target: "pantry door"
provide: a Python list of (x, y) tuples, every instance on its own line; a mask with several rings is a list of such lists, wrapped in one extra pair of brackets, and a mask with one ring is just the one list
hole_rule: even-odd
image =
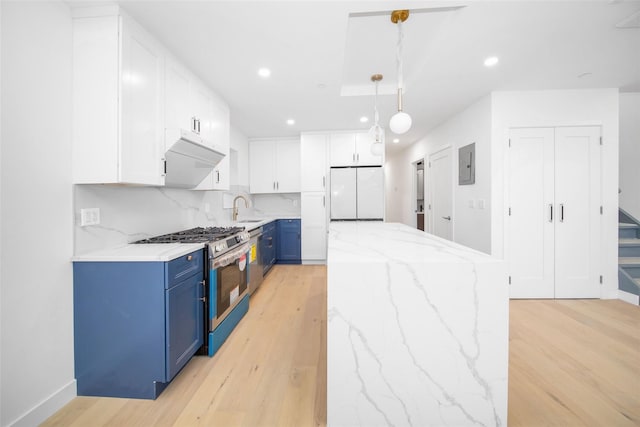
[(600, 208), (601, 204), (600, 141), (601, 131), (599, 126), (583, 127), (560, 127), (555, 129), (555, 202), (558, 212), (555, 224), (555, 298), (600, 298), (600, 238), (601, 217)]
[(510, 296), (514, 298), (554, 298), (554, 198), (553, 190), (554, 158), (554, 128), (529, 128), (527, 129), (511, 129), (508, 152), (508, 179), (507, 190), (508, 194), (506, 258), (509, 266)]
[(506, 227), (506, 257), (509, 269), (510, 293), (511, 298), (596, 298), (600, 296), (600, 244), (601, 203), (600, 164), (600, 127), (571, 127), (511, 129), (508, 152), (507, 185), (508, 201)]

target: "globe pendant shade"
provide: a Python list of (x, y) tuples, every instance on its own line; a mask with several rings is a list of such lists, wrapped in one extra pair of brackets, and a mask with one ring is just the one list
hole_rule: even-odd
[(410, 128), (412, 124), (412, 120), (410, 116), (406, 113), (402, 111), (399, 111), (390, 119), (389, 126), (392, 132), (396, 134), (403, 134), (407, 132)]

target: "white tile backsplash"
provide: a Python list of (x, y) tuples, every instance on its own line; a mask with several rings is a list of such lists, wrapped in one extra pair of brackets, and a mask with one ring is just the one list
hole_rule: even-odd
[[(300, 193), (250, 195), (248, 186), (231, 186), (230, 191), (198, 191), (158, 187), (138, 187), (103, 185), (74, 185), (74, 254), (78, 255), (125, 244), (148, 237), (182, 230), (198, 226), (228, 225), (232, 218), (232, 210), (228, 201), (240, 193), (250, 200), (250, 207), (245, 209), (243, 201), (238, 202), (240, 218), (246, 218), (258, 216), (300, 216)], [(80, 208), (100, 208), (100, 225), (80, 227)]]
[[(247, 187), (232, 186), (230, 191), (200, 191), (155, 187), (137, 187), (98, 185), (75, 185), (74, 190), (75, 233), (74, 242), (74, 251), (76, 255), (120, 245), (151, 236), (182, 230), (198, 226), (209, 226), (230, 223), (232, 214), (231, 209), (223, 209), (223, 198), (225, 194), (232, 197), (238, 194), (243, 194), (251, 200)], [(87, 207), (100, 208), (100, 225), (80, 227), (80, 210)], [(252, 204), (248, 209), (240, 202), (240, 215), (253, 216)]]
[(283, 193), (279, 194), (254, 194), (253, 197), (255, 214), (261, 216), (272, 216), (276, 215), (287, 216), (300, 216), (301, 211), (300, 206), (300, 193)]

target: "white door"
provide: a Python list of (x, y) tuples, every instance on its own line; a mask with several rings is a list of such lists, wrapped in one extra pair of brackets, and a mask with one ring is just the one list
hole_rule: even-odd
[(508, 168), (508, 182), (507, 189), (509, 200), (507, 223), (507, 258), (511, 283), (510, 296), (516, 298), (554, 298), (554, 229), (553, 216), (558, 214), (554, 210), (553, 179), (553, 165), (554, 155), (553, 150), (554, 128), (534, 128), (532, 129), (511, 129)]
[(600, 235), (600, 127), (564, 127), (550, 128), (513, 129), (510, 133), (510, 146), (508, 150), (508, 205), (506, 258), (508, 262), (511, 285), (510, 294), (512, 298), (588, 298), (599, 297), (599, 247), (598, 242)]
[(274, 141), (261, 141), (260, 140), (250, 142), (249, 147), (249, 161), (250, 167), (249, 171), (250, 189), (250, 193), (273, 193), (276, 191), (275, 186), (275, 148), (276, 146)]
[(378, 155), (372, 153), (371, 148), (375, 141), (375, 139), (367, 132), (360, 132), (356, 134), (355, 141), (356, 163), (359, 166), (381, 166), (383, 163), (382, 158), (382, 154)]
[(330, 135), (330, 166), (351, 166), (355, 164), (355, 135), (352, 133), (343, 133), (339, 134), (334, 134)]
[(601, 217), (600, 210), (601, 199), (600, 194), (600, 127), (563, 127), (555, 129), (555, 204), (558, 211), (555, 224), (555, 298), (598, 298), (600, 294), (599, 271), (600, 273), (599, 246)]
[(325, 192), (327, 181), (326, 172), (327, 174), (327, 165), (326, 161), (327, 155), (327, 135), (321, 134), (314, 135), (308, 134), (303, 134), (301, 138), (301, 144), (300, 148), (301, 156), (301, 191), (316, 191)]
[(322, 261), (326, 259), (327, 226), (326, 209), (326, 196), (324, 192), (303, 192), (301, 196), (301, 253), (303, 261)]
[(356, 169), (357, 173), (357, 219), (383, 219), (384, 213), (384, 180), (382, 167), (364, 167)]
[(145, 184), (163, 184), (164, 180), (161, 169), (163, 164), (161, 160), (164, 154), (164, 139), (162, 106), (164, 77), (163, 70), (163, 56), (161, 47), (145, 32), (133, 22), (123, 18), (122, 33), (122, 120), (121, 129), (122, 135), (120, 143), (121, 157), (119, 168), (121, 182)]
[(431, 200), (430, 221), (430, 232), (435, 235), (450, 240), (452, 239), (452, 192), (453, 194), (452, 177), (451, 148), (447, 148), (429, 156), (429, 184)]
[(287, 193), (300, 192), (300, 140), (283, 140), (277, 141), (276, 158), (276, 192), (283, 193)]
[(330, 207), (331, 219), (356, 219), (357, 215), (356, 204), (356, 197), (357, 193), (356, 186), (356, 168), (331, 168), (331, 182), (330, 187), (331, 191), (330, 195), (331, 199)]

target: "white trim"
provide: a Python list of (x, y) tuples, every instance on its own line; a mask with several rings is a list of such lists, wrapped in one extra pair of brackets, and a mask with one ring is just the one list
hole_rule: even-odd
[(8, 426), (15, 427), (29, 427), (39, 425), (77, 396), (77, 387), (76, 380), (74, 379), (44, 400), (38, 404), (33, 408), (12, 422), (8, 424)]
[(634, 305), (640, 305), (640, 297), (637, 295), (623, 291), (624, 290), (618, 290), (618, 299)]

